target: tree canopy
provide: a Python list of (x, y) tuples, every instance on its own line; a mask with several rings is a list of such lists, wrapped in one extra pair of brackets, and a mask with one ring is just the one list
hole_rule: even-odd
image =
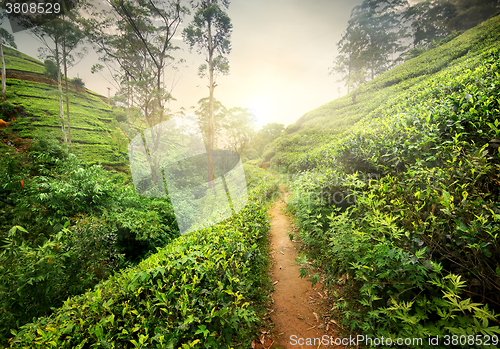
[[(500, 12), (500, 2), (496, 0), (481, 0), (477, 1), (463, 0), (429, 0), (417, 3), (411, 6), (406, 0), (364, 0), (362, 4), (353, 8), (348, 25), (337, 45), (338, 53), (330, 72), (339, 74), (350, 92), (360, 85), (372, 79), (407, 59), (414, 57), (429, 48), (437, 45), (445, 39), (473, 27)], [(354, 103), (356, 94), (352, 96)]]

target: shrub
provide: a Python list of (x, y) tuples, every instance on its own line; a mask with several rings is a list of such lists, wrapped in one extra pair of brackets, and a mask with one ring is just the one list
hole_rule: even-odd
[(107, 223), (93, 216), (80, 215), (76, 219), (74, 223), (67, 232), (66, 241), (67, 249), (72, 251), (73, 255), (78, 256), (77, 263), (71, 267), (77, 275), (83, 272), (87, 275), (93, 276), (93, 280), (89, 280), (91, 284), (95, 283), (110, 276), (112, 272), (120, 267), (123, 261), (123, 257), (116, 248), (117, 234)]
[(45, 69), (44, 73), (47, 77), (56, 81), (58, 80), (58, 71), (59, 69), (54, 61), (49, 59), (47, 59), (44, 61), (44, 65)]
[(1, 108), (0, 108), (2, 116), (3, 121), (10, 121), (18, 115), (18, 113), (15, 105), (8, 101), (6, 101), (1, 104)]
[(76, 77), (76, 78), (71, 79), (71, 81), (76, 87), (80, 88), (84, 88), (85, 86), (85, 84), (81, 78)]
[(180, 237), (136, 266), (122, 271), (83, 295), (71, 298), (51, 316), (39, 318), (33, 323), (24, 325), (21, 330), (12, 332), (15, 336), (10, 342), (12, 348), (37, 346), (64, 348), (103, 345), (119, 348), (144, 346), (160, 348), (170, 347), (227, 348), (236, 346), (248, 348), (261, 319), (257, 303), (262, 301), (262, 295), (268, 284), (265, 251), (269, 226), (266, 209), (254, 202), (260, 199), (260, 193), (269, 191), (265, 188), (250, 193), (251, 202), (237, 215), (215, 226)]
[[(420, 337), (430, 335), (491, 335), (500, 333), (497, 311), (500, 307), (500, 269), (497, 262), (500, 257), (498, 234), (500, 230), (499, 189), (500, 156), (494, 145), (499, 134), (497, 117), (499, 108), (499, 51), (497, 47), (477, 52), (418, 84), (372, 114), (372, 118), (361, 122), (350, 132), (338, 137), (328, 145), (305, 156), (299, 165), (317, 167), (300, 175), (292, 187), (295, 191), (290, 203), (298, 219), (303, 240), (312, 250), (311, 257), (326, 270), (325, 280), (332, 293), (337, 292), (334, 311), (346, 329), (374, 337)], [(352, 191), (356, 204), (342, 209), (323, 198), (333, 191)], [(361, 175), (359, 171), (377, 174), (377, 181), (354, 180)], [(336, 283), (345, 283), (342, 295), (336, 291)], [(308, 269), (302, 266), (302, 275), (309, 274)], [(336, 180), (340, 172), (342, 181)]]
[(29, 243), (29, 232), (20, 226), (13, 226), (2, 239), (2, 249), (0, 253), (0, 306), (1, 310), (0, 315), (0, 343), (5, 341), (9, 334), (9, 328), (14, 328), (33, 319), (33, 317), (49, 314), (51, 306), (60, 306), (68, 294), (66, 287), (73, 279), (66, 268), (67, 263), (71, 257), (71, 251), (66, 251), (62, 231), (38, 246)]

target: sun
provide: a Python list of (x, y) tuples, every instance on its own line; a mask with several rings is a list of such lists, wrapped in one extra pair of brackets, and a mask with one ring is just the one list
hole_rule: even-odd
[(263, 96), (258, 96), (251, 101), (250, 105), (250, 109), (255, 116), (258, 124), (265, 124), (270, 119), (270, 115), (272, 107), (272, 103), (269, 97)]

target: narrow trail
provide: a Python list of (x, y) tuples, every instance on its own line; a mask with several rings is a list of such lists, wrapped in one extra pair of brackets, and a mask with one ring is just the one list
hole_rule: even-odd
[[(273, 301), (272, 311), (270, 316), (275, 326), (271, 337), (274, 342), (270, 347), (275, 349), (282, 348), (335, 348), (335, 346), (325, 344), (325, 340), (320, 342), (319, 339), (335, 337), (333, 325), (321, 318), (321, 314), (326, 313), (322, 298), (326, 297), (319, 283), (313, 289), (309, 280), (300, 278), (299, 265), (295, 264), (297, 253), (300, 243), (290, 240), (289, 233), (297, 235), (294, 231), (289, 218), (285, 215), (286, 204), (284, 200), (288, 194), (284, 193), (281, 198), (276, 201), (270, 211), (271, 219), (271, 230), (270, 235), (273, 265), (271, 278), (275, 289), (271, 296)], [(313, 343), (316, 337), (316, 344)]]

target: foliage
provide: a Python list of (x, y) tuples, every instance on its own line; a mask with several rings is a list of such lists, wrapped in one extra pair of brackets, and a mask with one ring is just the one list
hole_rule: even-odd
[[(225, 107), (222, 103), (214, 98), (213, 112), (214, 110), (214, 125), (213, 129), (214, 135), (214, 144), (217, 148), (228, 149), (232, 150), (240, 154), (247, 148), (254, 134), (254, 127), (255, 117), (248, 109), (236, 107), (229, 109)], [(203, 134), (205, 144), (208, 150), (209, 122), (209, 96), (198, 101), (199, 106), (195, 113), (197, 117), (199, 126)]]
[(266, 254), (261, 252), (267, 244), (267, 233), (269, 226), (265, 209), (254, 202), (259, 199), (259, 193), (268, 191), (261, 186), (261, 190), (252, 190), (251, 203), (236, 216), (211, 228), (182, 236), (136, 266), (122, 271), (81, 296), (71, 298), (51, 316), (39, 318), (33, 323), (24, 325), (20, 331), (12, 331), (15, 336), (10, 342), (11, 347), (35, 347), (39, 345), (62, 348), (86, 345), (106, 345), (116, 347), (186, 347), (217, 348), (235, 346), (248, 347), (260, 320), (258, 306), (269, 283), (266, 277)]
[[(497, 14), (500, 9), (497, 0), (485, 0), (472, 2), (467, 0), (439, 0), (421, 1), (411, 5), (405, 0), (364, 0), (362, 4), (353, 8), (348, 25), (341, 39), (337, 44), (339, 53), (332, 68), (330, 73), (336, 72), (341, 74), (349, 92), (403, 61), (417, 56), (430, 49), (449, 41), (458, 35)], [(356, 91), (351, 96), (354, 105), (356, 102)], [(413, 45), (411, 49), (408, 40), (411, 36)]]
[(94, 216), (89, 216), (81, 215), (76, 218), (74, 223), (69, 230), (66, 230), (67, 236), (65, 237), (67, 248), (75, 255), (79, 257), (76, 263), (71, 267), (75, 270), (79, 270), (83, 271), (88, 275), (92, 275), (97, 282), (110, 276), (111, 272), (120, 267), (124, 257), (119, 253), (116, 242), (117, 240), (117, 232), (110, 225)]
[[(131, 185), (114, 178), (100, 166), (87, 166), (52, 140), (42, 139), (32, 141), (18, 139), (0, 155), (0, 238), (8, 242), (2, 249), (2, 274), (0, 286), (4, 291), (0, 299), (6, 311), (0, 331), (3, 341), (8, 331), (7, 326), (15, 328), (37, 316), (50, 313), (51, 307), (57, 307), (69, 296), (80, 294), (127, 263), (136, 262), (165, 245), (179, 234), (172, 206), (163, 200), (139, 197)], [(37, 257), (42, 261), (52, 262), (49, 266), (36, 264), (33, 269), (25, 267)], [(39, 278), (37, 283), (30, 282), (31, 278)], [(39, 297), (36, 303), (28, 297)], [(49, 269), (50, 265), (57, 265), (58, 269)], [(34, 306), (24, 306), (31, 301)]]
[[(387, 70), (399, 60), (389, 58), (394, 54), (405, 50), (402, 44), (404, 37), (404, 29), (402, 18), (403, 9), (409, 6), (407, 0), (364, 0), (362, 4), (353, 8), (347, 28), (340, 41), (337, 43), (339, 54), (332, 72), (337, 72), (342, 74), (349, 92), (353, 89)], [(352, 103), (356, 103), (355, 96)]]
[[(135, 100), (142, 111), (149, 128), (168, 119), (166, 104), (172, 97), (162, 77), (167, 67), (176, 63), (172, 53), (179, 48), (173, 44), (172, 40), (184, 16), (189, 11), (180, 0), (168, 1), (127, 1), (111, 0), (109, 8), (105, 9), (92, 3), (88, 8), (89, 16), (80, 21), (90, 41), (99, 55), (99, 60), (105, 64), (112, 74), (113, 78), (120, 86), (120, 93), (129, 97), (133, 94)], [(98, 63), (92, 69), (93, 73), (105, 67)]]
[(71, 81), (74, 85), (78, 87), (83, 88), (85, 87), (85, 84), (81, 78), (76, 77), (76, 78), (71, 79)]
[(55, 62), (51, 59), (45, 59), (44, 64), (45, 70), (44, 72), (47, 77), (56, 81), (57, 81), (58, 72), (58, 68)]
[(271, 123), (264, 125), (261, 129), (257, 131), (255, 136), (250, 146), (255, 149), (258, 154), (262, 156), (267, 146), (273, 141), (281, 135), (285, 128), (283, 124), (275, 123)]
[[(224, 56), (230, 53), (230, 38), (232, 29), (232, 25), (229, 17), (219, 5), (217, 0), (202, 0), (197, 9), (192, 23), (183, 31), (183, 38), (189, 45), (191, 49), (196, 46), (199, 53), (206, 53), (210, 68), (204, 64), (200, 66), (199, 71), (201, 77), (205, 76), (208, 68), (209, 73), (218, 73), (227, 74), (229, 66), (227, 60)], [(230, 1), (223, 1), (223, 7), (228, 7)]]
[[(213, 131), (214, 133), (214, 147), (221, 147), (223, 142), (223, 126), (228, 113), (227, 108), (219, 101), (214, 98), (213, 105), (214, 127)], [(205, 145), (208, 149), (209, 121), (209, 97), (205, 97), (198, 101), (198, 108), (195, 112), (198, 121), (198, 125), (200, 129), (203, 134)]]
[(461, 32), (470, 29), (498, 13), (499, 8), (497, 0), (483, 0), (471, 2), (466, 0), (454, 0), (450, 1), (436, 0), (417, 3), (407, 9), (404, 15), (406, 19), (410, 21), (414, 47), (420, 46), (427, 47), (432, 46), (435, 42), (452, 35), (453, 32)]
[(8, 101), (4, 101), (0, 106), (0, 112), (2, 115), (2, 119), (4, 119), (4, 121), (10, 121), (15, 118), (18, 114), (17, 110), (15, 105)]
[[(86, 93), (75, 92), (70, 90), (70, 94), (72, 101), (72, 140), (78, 142), (73, 144), (72, 150), (79, 158), (92, 164), (100, 163), (105, 164), (113, 163), (116, 159), (110, 145), (111, 141), (109, 135), (112, 131), (111, 121), (116, 118), (112, 109), (97, 96)], [(53, 116), (59, 113), (57, 102), (57, 87), (31, 81), (10, 79), (6, 82), (9, 87), (8, 94), (10, 102), (23, 108), (23, 117), (17, 119), (16, 123), (11, 126), (16, 131), (24, 138), (33, 138), (37, 135), (50, 138), (61, 138), (60, 130), (53, 127), (59, 125)], [(134, 130), (130, 132), (138, 132)]]
[(275, 198), (280, 191), (279, 186), (279, 180), (273, 175), (267, 171), (252, 165), (243, 164), (246, 180), (248, 191), (251, 192), (254, 197), (258, 199), (258, 202), (262, 204), (271, 200)]
[(0, 339), (3, 343), (9, 334), (9, 327), (19, 326), (31, 320), (35, 316), (39, 316), (50, 313), (50, 306), (59, 306), (68, 295), (66, 287), (77, 281), (66, 268), (67, 262), (71, 257), (71, 253), (65, 251), (63, 242), (62, 231), (39, 246), (34, 245), (30, 242), (28, 231), (19, 226), (13, 226), (7, 234), (3, 235), (0, 256), (0, 286), (1, 292), (0, 305), (2, 309), (0, 316), (2, 326), (0, 330)]
[(115, 153), (119, 154), (126, 151), (127, 150), (127, 146), (128, 144), (126, 135), (123, 132), (120, 128), (115, 128), (111, 134), (111, 146)]
[[(490, 335), (500, 333), (498, 314), (500, 307), (499, 240), (500, 219), (498, 187), (500, 159), (498, 148), (500, 102), (497, 97), (500, 89), (498, 60), (500, 55), (497, 44), (491, 45), (489, 37), (497, 35), (483, 32), (490, 25), (497, 29), (498, 16), (474, 31), (478, 35), (484, 35), (475, 48), (440, 71), (418, 81), (407, 80), (415, 86), (390, 95), (387, 102), (346, 132), (321, 148), (311, 152), (298, 162), (296, 168), (305, 169), (292, 184), (293, 197), (290, 202), (301, 227), (301, 238), (312, 250), (311, 256), (325, 271), (325, 283), (330, 290), (337, 293), (333, 310), (345, 330), (375, 337), (408, 338), (429, 335)], [(379, 86), (407, 69), (404, 64), (373, 80), (373, 86)], [(464, 40), (473, 38), (473, 30), (449, 42), (455, 42), (457, 52)], [(409, 62), (413, 63), (425, 56), (436, 57), (445, 53), (441, 46)], [(335, 291), (338, 284), (344, 285), (342, 293)], [(302, 267), (304, 276), (308, 268)]]
[(227, 144), (227, 148), (232, 150), (241, 155), (245, 149), (247, 149), (254, 136), (254, 126), (255, 118), (249, 109), (236, 107), (228, 110), (228, 114), (224, 126), (224, 133)]
[[(217, 0), (203, 0), (199, 2), (191, 24), (183, 31), (183, 40), (188, 43), (190, 50), (196, 46), (198, 53), (206, 53), (206, 64), (200, 65), (198, 71), (200, 77), (204, 77), (208, 72), (209, 82), (208, 116), (207, 139), (208, 163), (209, 163), (208, 174), (209, 178), (214, 179), (212, 156), (212, 152), (214, 149), (214, 140), (215, 126), (214, 115), (215, 105), (214, 96), (215, 82), (217, 74), (221, 73), (225, 75), (229, 74), (229, 63), (227, 57), (231, 50), (230, 41), (232, 26), (230, 18), (224, 10), (219, 5)], [(227, 9), (230, 2), (229, 0), (222, 0), (222, 5)]]

